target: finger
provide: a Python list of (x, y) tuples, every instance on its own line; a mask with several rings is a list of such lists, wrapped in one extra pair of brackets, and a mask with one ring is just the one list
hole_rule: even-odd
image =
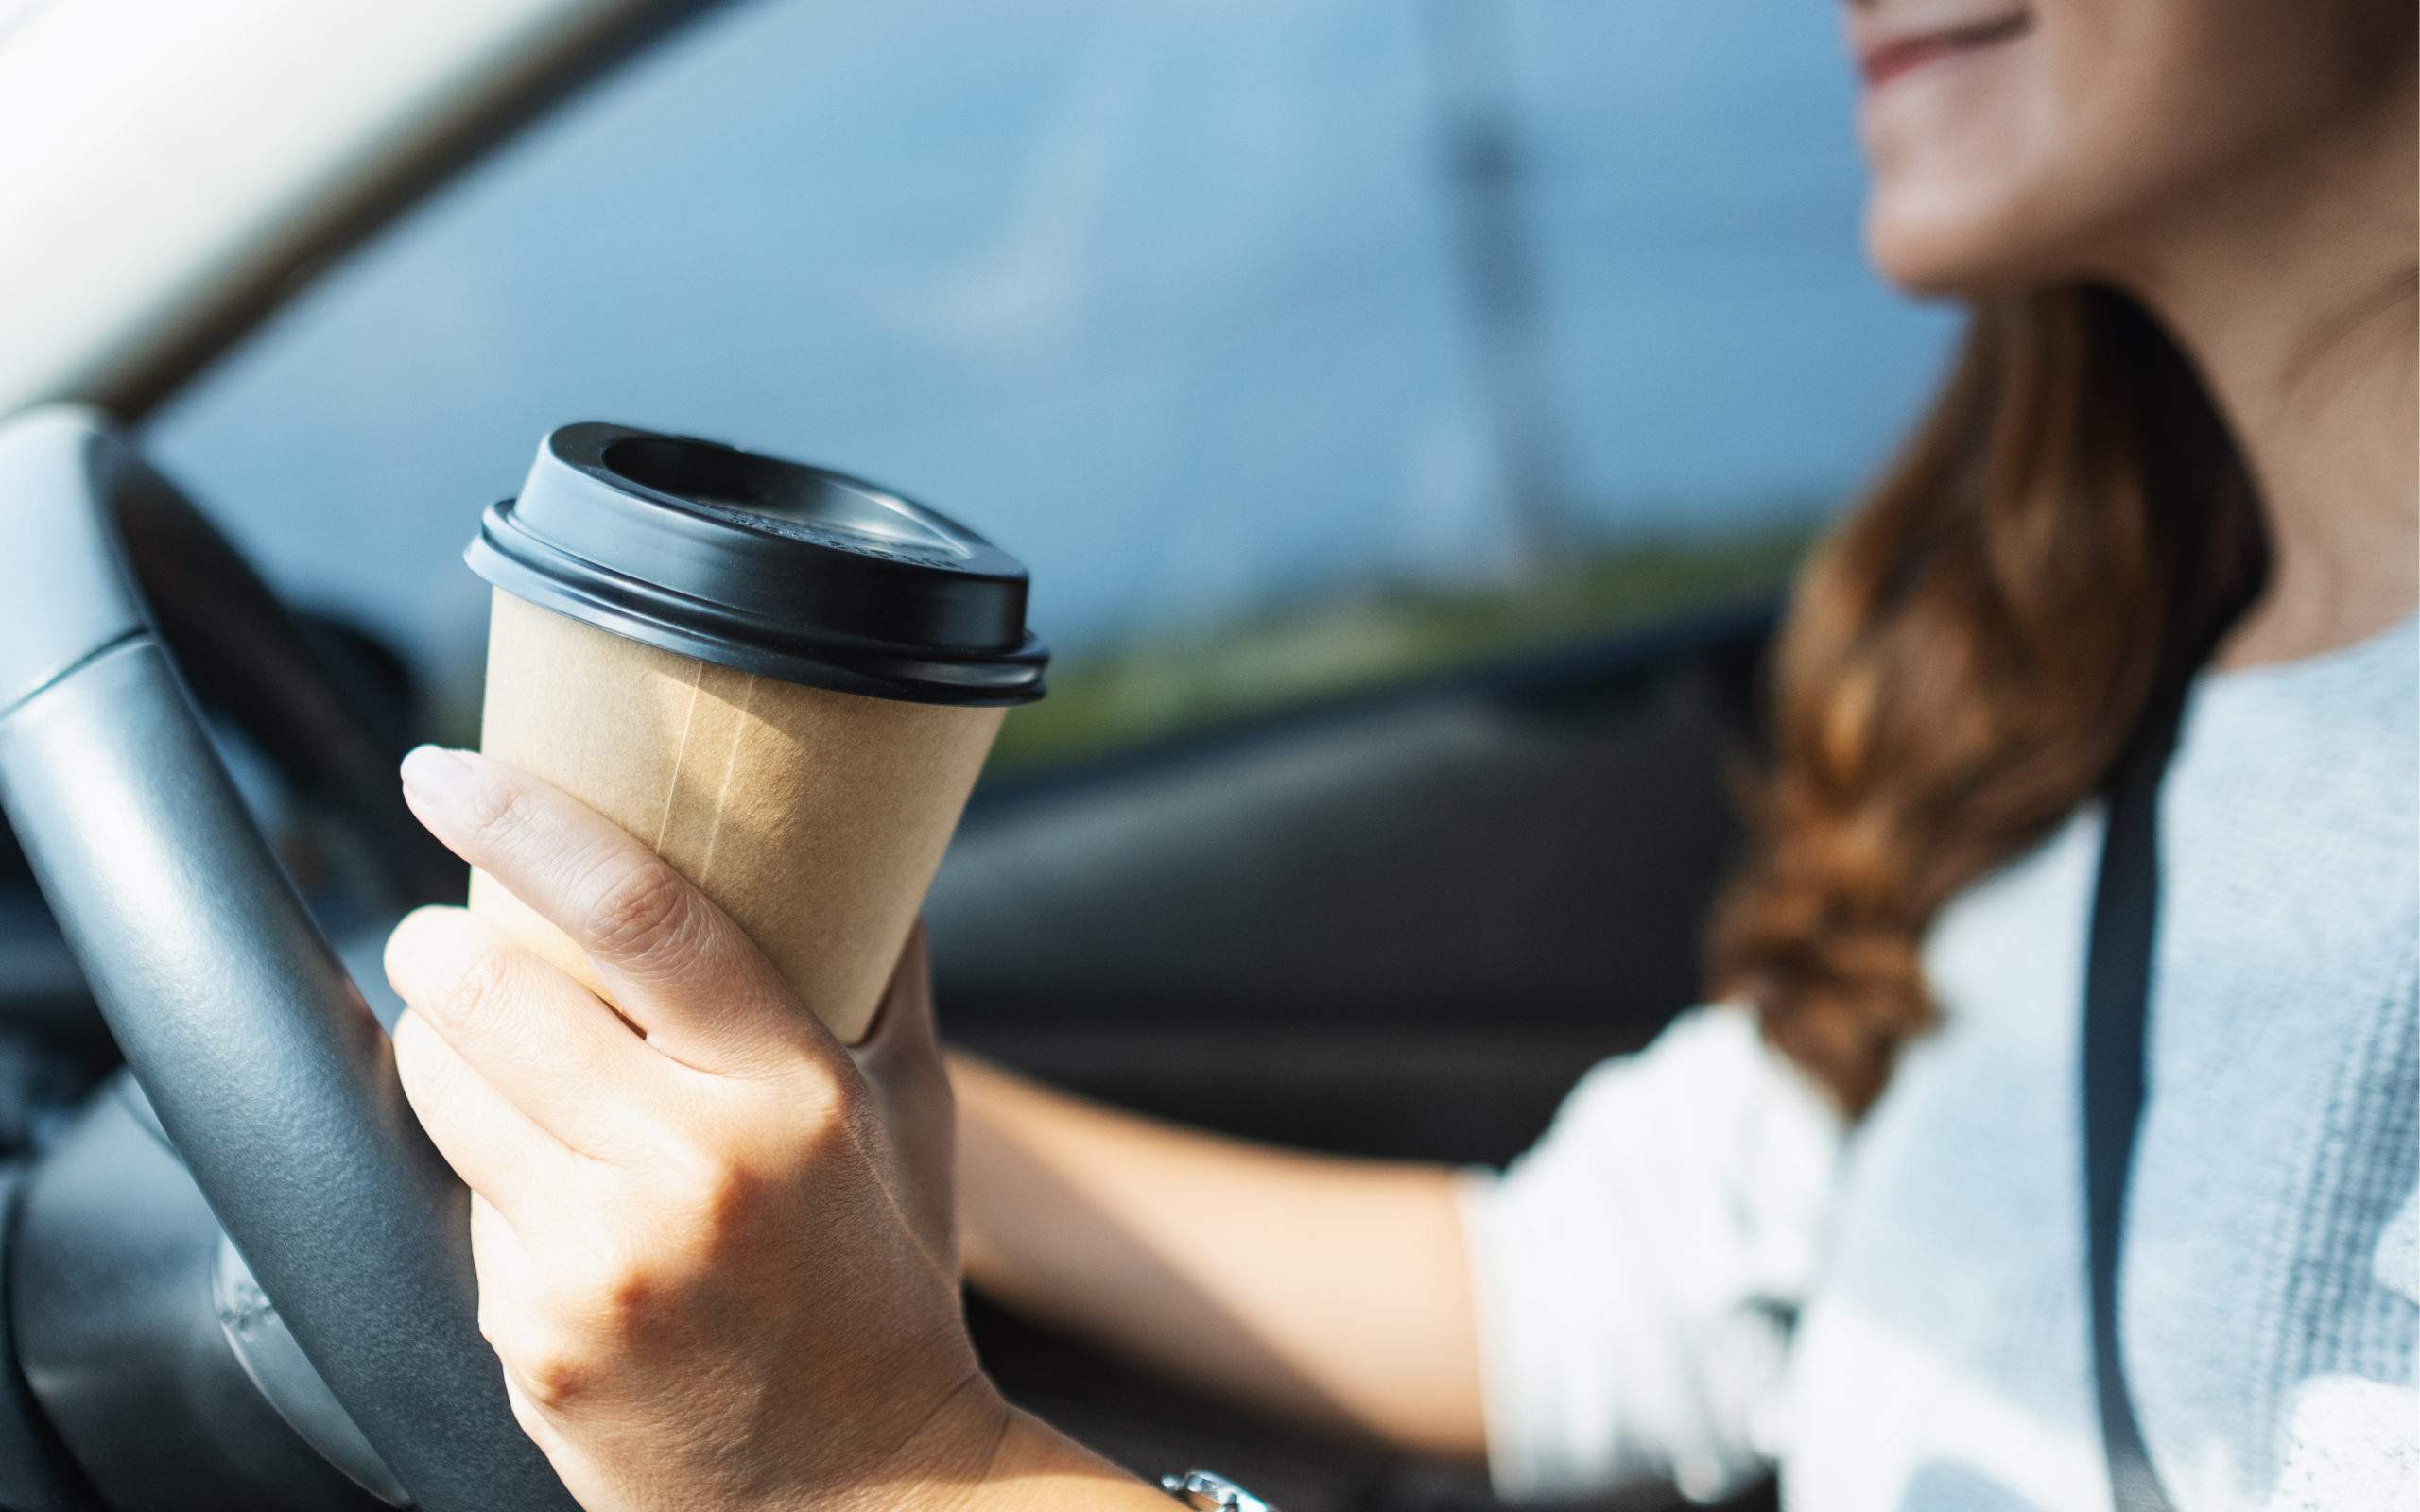
[(577, 1446), (562, 1435), (544, 1411), (535, 1404), (510, 1365), (505, 1363), (503, 1373), (509, 1406), (521, 1431), (544, 1452), (566, 1489), (572, 1490), (580, 1506), (612, 1504), (601, 1499), (593, 1500), (580, 1493), (582, 1480), (594, 1478)]
[(471, 1245), (478, 1289), (477, 1322), (480, 1333), (503, 1363), (509, 1380), (513, 1374), (516, 1360), (530, 1357), (539, 1336), (539, 1295), (535, 1290), (544, 1274), (516, 1231), (499, 1211), (475, 1193), (471, 1204)]
[(508, 1384), (527, 1391), (533, 1367), (562, 1384), (562, 1370), (549, 1364), (549, 1328), (554, 1328), (544, 1305), (544, 1268), (500, 1212), (473, 1194), (470, 1203), (470, 1257), (479, 1278), (479, 1334), (496, 1353)]
[(475, 1195), (472, 1208), (472, 1247), (479, 1286), (479, 1328), (498, 1361), (509, 1405), (516, 1423), (546, 1457), (580, 1506), (630, 1505), (583, 1451), (579, 1435), (565, 1432), (556, 1415), (539, 1401), (539, 1393), (551, 1385), (559, 1396), (563, 1383), (559, 1366), (551, 1366), (535, 1286), (543, 1274), (510, 1225), (493, 1209)]
[(634, 1506), (644, 1503), (633, 1496), (626, 1478), (610, 1474), (584, 1446), (589, 1435), (559, 1426), (556, 1416), (534, 1400), (530, 1386), (510, 1362), (505, 1362), (503, 1377), (509, 1405), (517, 1424), (545, 1456), (556, 1474), (579, 1506), (593, 1508)]
[(508, 1219), (533, 1211), (538, 1199), (561, 1188), (575, 1156), (494, 1091), (417, 1012), (407, 1010), (395, 1025), (393, 1043), (397, 1071), (408, 1104), (438, 1152), (475, 1194), (485, 1198)]
[(497, 1092), (566, 1146), (603, 1160), (626, 1152), (632, 1124), (619, 1109), (650, 1105), (657, 1081), (681, 1070), (649, 1054), (614, 1011), (565, 973), (461, 908), (425, 907), (406, 916), (389, 936), (385, 952), (386, 975), (400, 997)]
[(516, 1232), (494, 1206), (475, 1191), (470, 1203), (470, 1236), (475, 1273), (477, 1280), (477, 1322), (481, 1335), (493, 1348), (501, 1349), (511, 1334), (523, 1309), (524, 1288), (529, 1275), (529, 1261)]
[(602, 816), (544, 782), (475, 753), (422, 746), (403, 765), (406, 802), (439, 839), (566, 934), (594, 962), (614, 1005), (664, 1053), (703, 1070), (740, 1070), (761, 1061), (767, 1045), (813, 1043), (821, 1025), (793, 1006), (787, 989), (752, 940), (670, 865)]

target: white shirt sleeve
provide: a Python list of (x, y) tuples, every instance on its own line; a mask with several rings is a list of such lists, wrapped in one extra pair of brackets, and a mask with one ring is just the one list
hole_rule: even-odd
[(1723, 1496), (1766, 1471), (1773, 1460), (1789, 1328), (1814, 1267), (1836, 1176), (1844, 1124), (1816, 1086), (1764, 1043), (1748, 1011), (1720, 1005), (1685, 1013), (1641, 1052), (1599, 1064), (1571, 1091), (1543, 1140), (1501, 1175), (1476, 1169), (1461, 1183), (1461, 1215), (1476, 1293), (1491, 1474), (1499, 1494), (1515, 1498), (1600, 1490), (1660, 1480), (1701, 1501)]

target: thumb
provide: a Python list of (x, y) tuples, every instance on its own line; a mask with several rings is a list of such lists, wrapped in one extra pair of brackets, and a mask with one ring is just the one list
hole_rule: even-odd
[(954, 1098), (937, 1037), (925, 927), (921, 919), (912, 927), (866, 1039), (848, 1051), (868, 1086), (893, 1154), (893, 1189), (934, 1263), (954, 1277), (958, 1267), (953, 1172), (955, 1131)]
[(864, 1039), (847, 1049), (870, 1081), (887, 1073), (905, 1070), (919, 1057), (939, 1058), (925, 922), (919, 917), (908, 933)]

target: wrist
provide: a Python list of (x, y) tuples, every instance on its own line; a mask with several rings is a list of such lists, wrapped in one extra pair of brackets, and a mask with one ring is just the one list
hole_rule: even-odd
[(838, 1473), (813, 1470), (742, 1504), (752, 1512), (959, 1512), (983, 1506), (967, 1497), (989, 1477), (1014, 1412), (979, 1368), (956, 1385), (880, 1461)]
[(1166, 1512), (1175, 1504), (1165, 1495), (1027, 1412), (1005, 1407), (1006, 1417), (980, 1476), (956, 1486), (954, 1497), (930, 1503), (932, 1512)]
[(850, 1493), (837, 1496), (828, 1488), (804, 1500), (781, 1503), (780, 1512), (974, 1512), (990, 1504), (972, 1499), (992, 1474), (1013, 1419), (1022, 1416), (1010, 1407), (987, 1376), (977, 1371), (966, 1377), (873, 1470), (855, 1478)]

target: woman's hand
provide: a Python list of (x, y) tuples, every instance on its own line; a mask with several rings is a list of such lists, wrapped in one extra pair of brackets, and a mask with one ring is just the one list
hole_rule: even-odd
[(404, 764), (406, 800), (436, 836), (568, 934), (593, 956), (614, 1006), (459, 908), (424, 908), (402, 922), (388, 944), (387, 971), (409, 1007), (393, 1035), (404, 1090), (436, 1146), (471, 1188), (481, 1328), (501, 1359), (516, 1417), (590, 1512), (955, 1506), (990, 1469), (1012, 1418), (979, 1369), (962, 1325), (949, 1185), (950, 1097), (932, 1030), (921, 935), (910, 941), (869, 1042), (854, 1057), (809, 1014), (735, 924), (659, 857), (592, 811), (542, 782), (474, 754), (422, 748)]

